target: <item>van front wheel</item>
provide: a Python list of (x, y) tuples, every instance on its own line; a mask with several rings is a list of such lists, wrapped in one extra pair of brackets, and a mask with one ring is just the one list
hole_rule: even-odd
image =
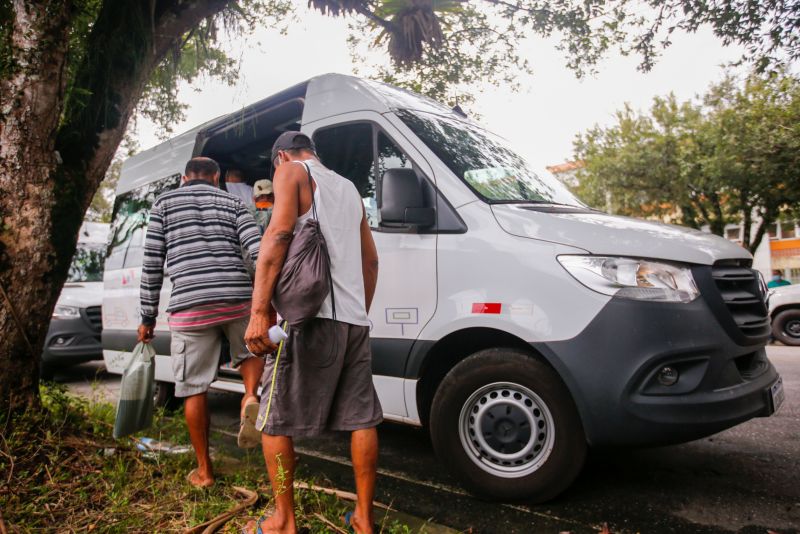
[(558, 375), (547, 365), (525, 353), (514, 349), (487, 349), (472, 355), (455, 366), (441, 383), (434, 398), (430, 421), (432, 441), (438, 456), (473, 494), (491, 500), (522, 500), (542, 502), (553, 498), (569, 486), (579, 474), (585, 458), (587, 446), (582, 426), (571, 396)]

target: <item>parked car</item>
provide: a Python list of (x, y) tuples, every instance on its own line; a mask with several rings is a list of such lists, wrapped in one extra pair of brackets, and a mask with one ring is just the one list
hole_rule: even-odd
[[(506, 142), (463, 115), (425, 97), (381, 83), (335, 74), (318, 76), (236, 112), (197, 127), (124, 162), (118, 186), (103, 299), (103, 346), (107, 369), (121, 374), (136, 340), (143, 241), (151, 203), (161, 193), (178, 187), (186, 160), (201, 155), (216, 159), (223, 169), (240, 168), (250, 182), (268, 173), (270, 146), (281, 132), (299, 129), (314, 139), (322, 163), (353, 181), (362, 196), (382, 264), (370, 317), (374, 380), (387, 419), (429, 428), (437, 454), (471, 492), (489, 499), (546, 501), (566, 489), (580, 472), (588, 446), (670, 444), (704, 437), (755, 417), (772, 415), (783, 398), (782, 381), (764, 352), (770, 333), (765, 286), (747, 251), (726, 239), (689, 229), (605, 214), (585, 206), (554, 178), (537, 174)], [(156, 379), (165, 385), (173, 381), (167, 323), (162, 307), (156, 330)], [(213, 388), (244, 391), (237, 371), (222, 367)], [(164, 284), (161, 302), (166, 306), (170, 287)]]
[(103, 272), (109, 228), (110, 224), (86, 222), (81, 227), (76, 251), (71, 264), (67, 279), (56, 305), (45, 341), (40, 368), (40, 373), (43, 379), (51, 379), (55, 371), (64, 367), (103, 358), (101, 338), (102, 322), (101, 308), (103, 297)]
[(775, 339), (786, 345), (793, 346), (800, 346), (800, 284), (777, 287), (770, 290), (769, 300), (772, 334)]

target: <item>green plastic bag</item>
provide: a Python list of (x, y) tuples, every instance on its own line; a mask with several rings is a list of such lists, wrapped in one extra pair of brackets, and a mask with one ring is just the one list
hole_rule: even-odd
[(151, 344), (140, 343), (134, 348), (132, 356), (122, 377), (119, 401), (117, 407), (113, 438), (119, 438), (147, 428), (151, 426), (154, 407), (154, 401), (153, 397), (155, 364), (154, 360), (155, 352)]

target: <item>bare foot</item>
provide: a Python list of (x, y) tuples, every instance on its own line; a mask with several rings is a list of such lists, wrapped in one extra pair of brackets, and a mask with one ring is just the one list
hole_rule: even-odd
[(246, 399), (240, 414), (240, 427), (237, 439), (237, 443), (240, 448), (254, 448), (261, 444), (261, 431), (256, 428), (259, 410), (259, 404), (256, 397), (252, 396)]
[(247, 523), (243, 529), (243, 533), (248, 534), (256, 534), (259, 526), (262, 534), (296, 534), (297, 532), (294, 515), (292, 513), (291, 517), (279, 517), (276, 512), (272, 516), (266, 517), (262, 516), (259, 520), (252, 520)]
[(214, 483), (214, 479), (213, 474), (209, 473), (203, 473), (198, 469), (193, 469), (186, 477), (187, 482), (196, 488), (204, 488), (212, 486)]
[(356, 505), (356, 509), (350, 517), (350, 526), (356, 534), (373, 534), (374, 532), (372, 518), (369, 517), (361, 513)]
[(256, 402), (257, 404), (259, 401), (258, 396), (250, 394), (252, 395), (244, 395), (241, 401), (240, 408), (240, 415), (243, 415), (245, 406), (252, 400)]

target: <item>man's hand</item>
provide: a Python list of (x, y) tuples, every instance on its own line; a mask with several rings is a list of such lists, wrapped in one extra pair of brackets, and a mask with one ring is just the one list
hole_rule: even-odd
[(251, 353), (257, 356), (263, 356), (273, 352), (279, 347), (270, 341), (268, 335), (268, 331), (270, 326), (269, 315), (252, 314), (245, 335), (245, 342), (248, 349)]
[(137, 335), (137, 342), (150, 343), (154, 336), (154, 325), (150, 325), (140, 324), (138, 328)]

